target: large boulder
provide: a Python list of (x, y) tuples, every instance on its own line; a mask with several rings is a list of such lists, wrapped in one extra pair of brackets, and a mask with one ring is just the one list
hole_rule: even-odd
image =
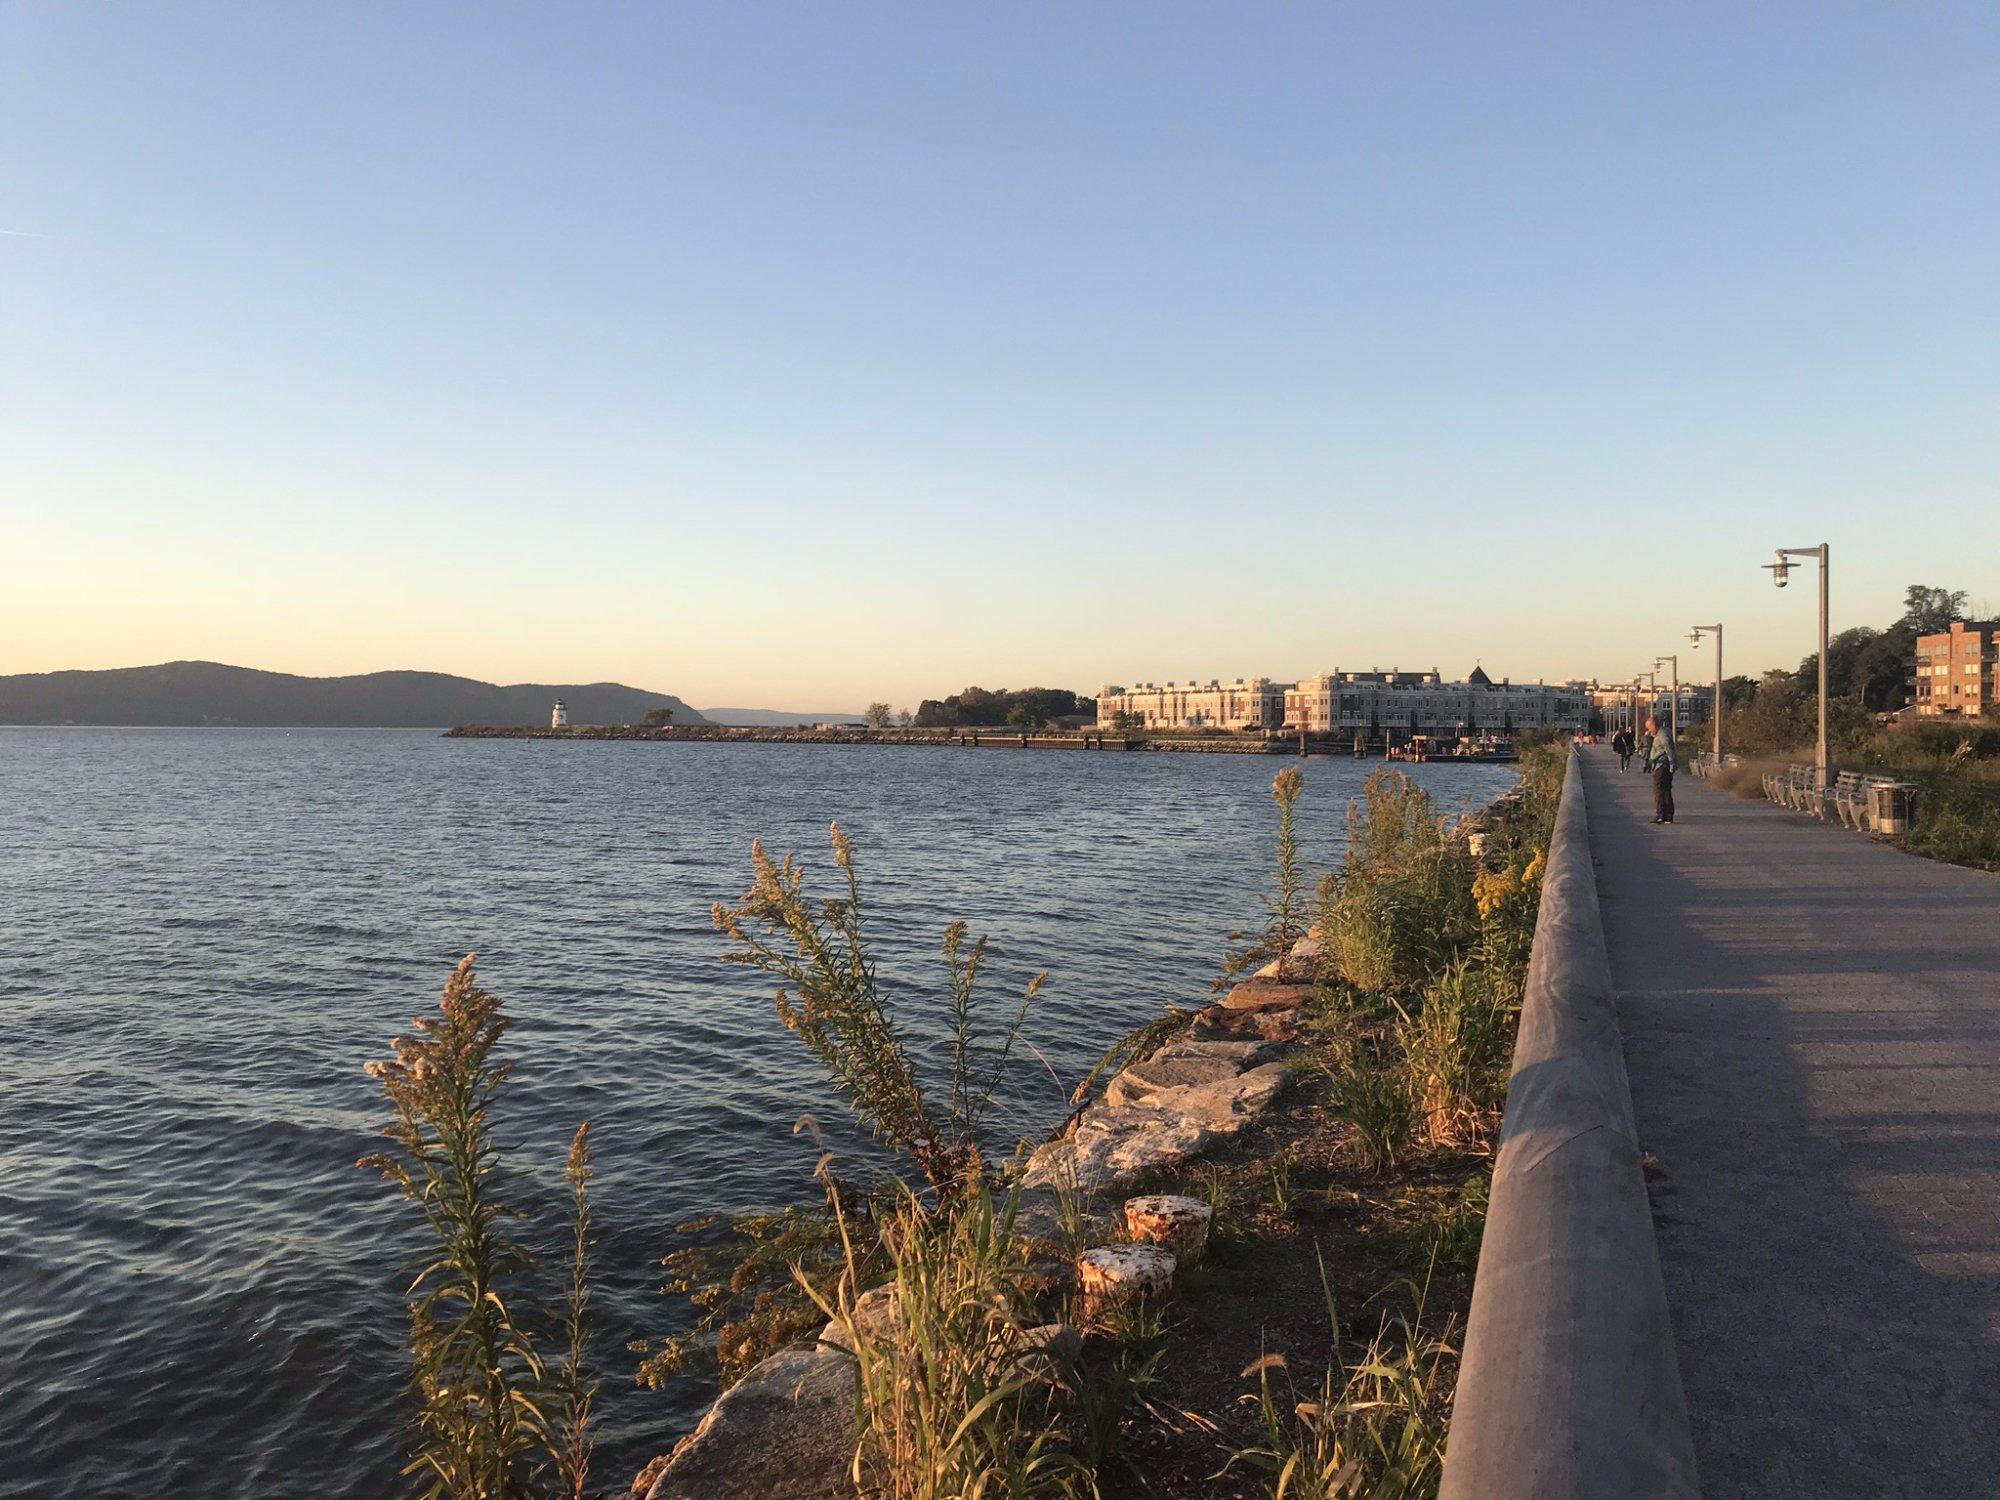
[(1175, 1167), (1201, 1151), (1217, 1137), (1235, 1133), (1262, 1114), (1276, 1098), (1289, 1073), (1283, 1062), (1272, 1062), (1203, 1083), (1160, 1088), (1134, 1103), (1096, 1105), (1085, 1112), (1070, 1136), (1044, 1145), (1030, 1157), (1025, 1180), (1029, 1188), (1068, 1184), (1087, 1192), (1109, 1192), (1152, 1171)]
[(649, 1465), (641, 1478), (652, 1477), (643, 1500), (830, 1500), (853, 1493), (849, 1473), (856, 1441), (855, 1364), (850, 1355), (836, 1348), (783, 1351), (762, 1361), (717, 1400), (698, 1425), (664, 1460)]
[(1142, 1101), (1169, 1089), (1211, 1083), (1234, 1076), (1241, 1070), (1234, 1058), (1163, 1053), (1144, 1061), (1133, 1063), (1113, 1078), (1105, 1093), (1105, 1101), (1113, 1107)]
[(1227, 1010), (1258, 1012), (1295, 1009), (1311, 998), (1311, 985), (1286, 983), (1279, 980), (1253, 977), (1234, 986), (1220, 1003)]
[(1190, 1033), (1185, 1033), (1153, 1054), (1152, 1061), (1164, 1061), (1185, 1058), (1209, 1058), (1226, 1060), (1239, 1072), (1278, 1059), (1284, 1049), (1280, 1044), (1261, 1039), (1218, 1039), (1197, 1037)]

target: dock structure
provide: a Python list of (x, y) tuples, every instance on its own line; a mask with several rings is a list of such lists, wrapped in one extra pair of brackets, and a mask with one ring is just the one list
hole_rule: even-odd
[(1654, 827), (1649, 782), (1599, 749), (1578, 756), (1638, 1143), (1647, 1158), (1660, 1263), (1705, 1497), (1992, 1496), (2000, 1477), (2000, 876), (1916, 858), (1883, 843), (1681, 780), (1677, 822)]

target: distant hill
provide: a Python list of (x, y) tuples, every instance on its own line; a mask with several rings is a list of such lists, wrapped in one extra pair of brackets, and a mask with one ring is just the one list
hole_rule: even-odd
[(701, 708), (700, 713), (714, 724), (759, 727), (785, 727), (823, 723), (859, 723), (861, 719), (860, 711), (795, 711), (726, 707)]
[(53, 724), (159, 726), (404, 727), (445, 728), (467, 723), (500, 726), (547, 724), (554, 698), (563, 698), (573, 724), (638, 724), (651, 707), (673, 710), (673, 723), (695, 725), (711, 722), (676, 697), (614, 683), (496, 685), (441, 673), (391, 671), (344, 677), (312, 678), (204, 662), (183, 661), (144, 667), (96, 671), (68, 671), (0, 677), (0, 724)]

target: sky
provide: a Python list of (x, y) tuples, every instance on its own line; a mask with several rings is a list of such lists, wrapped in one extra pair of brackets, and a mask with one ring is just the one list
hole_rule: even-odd
[(6, 0), (0, 40), (0, 673), (202, 658), (315, 675), (419, 667), (508, 682), (621, 680), (704, 704), (848, 708), (986, 687), (1397, 668), (1622, 679), (1666, 651), (1706, 678), (1686, 628), (1722, 620), (1732, 672), (1794, 663), (1814, 647), (1811, 571), (1780, 594), (1760, 567), (1774, 547), (1831, 543), (1834, 627), (1892, 620), (1911, 581), (2000, 600), (2000, 13), (1981, 4), (909, 3), (83, 5)]

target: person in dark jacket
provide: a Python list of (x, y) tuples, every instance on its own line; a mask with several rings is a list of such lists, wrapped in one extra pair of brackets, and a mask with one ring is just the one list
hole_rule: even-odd
[(1647, 737), (1646, 758), (1653, 780), (1656, 814), (1654, 824), (1673, 824), (1675, 811), (1672, 787), (1677, 749), (1670, 728), (1649, 717), (1646, 724)]
[(1629, 729), (1621, 727), (1612, 736), (1612, 747), (1619, 758), (1621, 772), (1628, 771), (1634, 748), (1634, 737)]

